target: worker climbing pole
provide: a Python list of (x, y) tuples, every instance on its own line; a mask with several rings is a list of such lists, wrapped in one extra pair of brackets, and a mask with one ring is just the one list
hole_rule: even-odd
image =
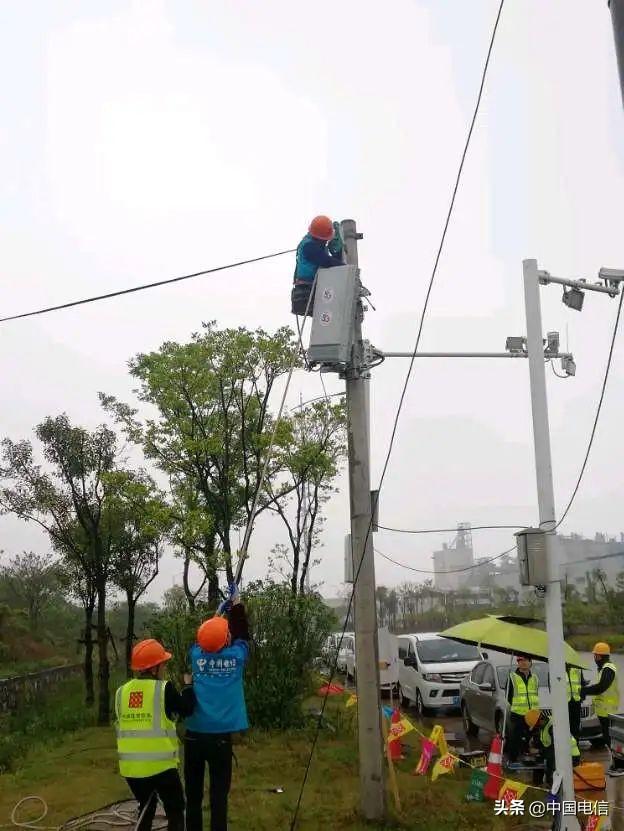
[(309, 226), (308, 232), (298, 245), (296, 253), (296, 262), (291, 297), (292, 313), (298, 316), (312, 316), (314, 303), (313, 290), (316, 274), (319, 268), (327, 268), (343, 265), (343, 245), (338, 223), (323, 215), (319, 215), (313, 218)]

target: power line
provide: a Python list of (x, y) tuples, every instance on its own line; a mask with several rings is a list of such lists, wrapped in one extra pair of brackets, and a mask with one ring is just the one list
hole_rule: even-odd
[(292, 253), (297, 249), (290, 249), (271, 254), (216, 267), (193, 273), (137, 286), (62, 304), (32, 311), (0, 318), (0, 323), (35, 316), (111, 298), (129, 294), (160, 286), (178, 282), (209, 274), (266, 260)]
[(514, 546), (490, 558), (484, 559), (479, 562), (469, 566), (457, 569), (442, 571), (438, 571), (426, 570), (413, 567), (395, 560), (386, 555), (375, 547), (375, 552), (388, 561), (407, 570), (423, 574), (434, 575), (462, 573), (476, 569), (498, 560), (516, 550), (518, 546)]
[[(407, 534), (424, 534), (454, 532), (458, 531), (458, 527), (446, 528), (424, 529), (403, 529), (378, 525), (377, 527), (381, 530), (392, 532)], [(472, 531), (477, 530), (504, 529), (510, 530), (515, 529), (520, 529), (528, 527), (527, 525), (476, 525), (464, 530)]]
[[(477, 98), (458, 169), (446, 218), (423, 305), (414, 348), (397, 408), (388, 448), (381, 475), (374, 507), (363, 546), (364, 553), (372, 527), (372, 516), (377, 505), (393, 449), (399, 420), (419, 345), (431, 294), (452, 215), (464, 165), (479, 110), (490, 60), (505, 0), (501, 0), (492, 31), (483, 69)], [(326, 693), (322, 703), (297, 801), (290, 826), (290, 831), (294, 831), (317, 742), (328, 698)], [(362, 555), (354, 577), (353, 588), (350, 595), (342, 634), (344, 635), (353, 603), (355, 588), (364, 560)], [(327, 690), (336, 672), (337, 654), (333, 663)]]
[(593, 424), (587, 449), (581, 469), (571, 496), (567, 505), (561, 517), (553, 530), (556, 530), (564, 521), (575, 499), (585, 472), (595, 435), (600, 416), (613, 357), (615, 343), (618, 330), (622, 307), (624, 299), (624, 289), (620, 295), (617, 313), (615, 321), (600, 395), (596, 413)]

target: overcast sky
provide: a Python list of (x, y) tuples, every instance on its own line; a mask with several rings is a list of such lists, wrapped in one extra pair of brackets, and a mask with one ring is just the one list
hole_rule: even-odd
[[(365, 237), (359, 248), (362, 277), (378, 310), (365, 318), (366, 336), (385, 351), (411, 349), (497, 6), (497, 0), (396, 0), (383, 6), (371, 0), (317, 1), (313, 7), (281, 0), (256, 3), (227, 0), (32, 2), (0, 5), (0, 234), (2, 316), (295, 247), (314, 213), (355, 218)], [(504, 9), (484, 97), (421, 342), (421, 350), (503, 350), (506, 336), (525, 334), (521, 260), (531, 256), (554, 275), (593, 278), (601, 266), (624, 268), (622, 201), (624, 193), (624, 125), (607, 3), (582, 0), (509, 0)], [(293, 260), (286, 258), (32, 319), (2, 324), (2, 434), (24, 439), (45, 416), (66, 411), (73, 420), (92, 428), (103, 419), (96, 393), (101, 390), (132, 401), (127, 359), (168, 339), (184, 340), (207, 319), (222, 325), (274, 328), (292, 322), (289, 299)], [(422, 360), (416, 362), (380, 504), (381, 524), (409, 528), (453, 526), (458, 522), (535, 524), (537, 512), (526, 362)], [(566, 504), (582, 460), (596, 406), (617, 302), (589, 294), (581, 315), (562, 306), (558, 287), (542, 289), (544, 328), (558, 330), (577, 360), (577, 376), (565, 382), (548, 375), (556, 495), (559, 511)], [(622, 472), (623, 352), (619, 342), (590, 466), (564, 532), (622, 531)], [(373, 478), (378, 480), (407, 361), (390, 359), (375, 371), (371, 391)], [(330, 597), (341, 588), (348, 499), (345, 479), (329, 511), (321, 565), (313, 575)], [(413, 537), (379, 532), (375, 543), (382, 552), (418, 568), (432, 569), (431, 552), (453, 534)], [(47, 540), (32, 527), (6, 517), (0, 520), (1, 545), (6, 556), (26, 548), (47, 551)], [(281, 535), (277, 520), (261, 519), (254, 535), (247, 578), (266, 573), (266, 553)], [(491, 555), (513, 544), (509, 532), (475, 532), (476, 554)], [(292, 382), (290, 404), (322, 393), (319, 377), (299, 372)], [(377, 560), (378, 584), (426, 578)], [(179, 579), (179, 562), (168, 556), (152, 598)], [(336, 377), (327, 379), (329, 392), (342, 388)]]

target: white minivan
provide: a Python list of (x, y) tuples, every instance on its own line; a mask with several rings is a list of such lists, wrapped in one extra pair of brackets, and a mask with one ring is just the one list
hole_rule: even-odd
[[(386, 627), (378, 628), (378, 649), (380, 690), (387, 692), (394, 693), (398, 687), (400, 663), (398, 653), (398, 639)], [(349, 643), (350, 649), (345, 653), (346, 669), (347, 678), (357, 682), (357, 673), (355, 653), (355, 635)]]
[(476, 646), (462, 644), (440, 636), (436, 633), (418, 633), (398, 636), (399, 654), (399, 695), (401, 703), (405, 705), (414, 704), (419, 716), (427, 715), (431, 710), (446, 707), (460, 708), (460, 683), (481, 659), (481, 654)]

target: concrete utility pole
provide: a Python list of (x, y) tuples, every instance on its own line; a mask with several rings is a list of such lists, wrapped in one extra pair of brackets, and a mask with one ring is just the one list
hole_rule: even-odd
[(611, 14), (614, 33), (616, 52), (623, 103), (624, 103), (624, 0), (608, 0), (608, 4)]
[[(563, 800), (575, 800), (570, 745), (570, 732), (567, 699), (567, 684), (564, 654), (563, 619), (558, 546), (554, 528), (556, 524), (544, 355), (538, 268), (536, 260), (523, 260), (523, 268), (529, 369), (540, 527), (546, 534), (546, 548), (549, 582), (546, 587), (545, 606), (549, 653), (548, 657), (552, 705), (554, 744), (556, 768), (562, 776)], [(562, 815), (562, 831), (579, 827), (575, 818)]]
[[(348, 443), (351, 534), (354, 564), (355, 637), (358, 708), (359, 760), (362, 813), (367, 820), (382, 820), (385, 816), (384, 762), (378, 650), (374, 558), (371, 519), (369, 436), (369, 396), (368, 387), (370, 374), (364, 360), (362, 334), (363, 310), (361, 300), (357, 300), (355, 334), (351, 361), (345, 372), (348, 421)], [(345, 246), (347, 264), (358, 266), (357, 241), (361, 236), (357, 233), (355, 220), (344, 220), (341, 224), (341, 231)]]

